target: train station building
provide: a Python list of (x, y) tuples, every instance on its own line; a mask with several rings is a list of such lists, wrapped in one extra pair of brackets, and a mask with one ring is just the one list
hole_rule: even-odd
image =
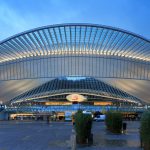
[(149, 101), (150, 75), (150, 58), (149, 54), (150, 50), (150, 41), (143, 37), (134, 33), (124, 30), (108, 26), (89, 24), (60, 24), (56, 25), (49, 25), (23, 32), (8, 38), (0, 42), (0, 99), (2, 112), (8, 113), (9, 115), (20, 114), (32, 115), (35, 114), (46, 114), (54, 112), (61, 114), (69, 111), (76, 112), (79, 108), (87, 111), (105, 111), (118, 109), (125, 112), (133, 112), (142, 111), (148, 107), (150, 100)]

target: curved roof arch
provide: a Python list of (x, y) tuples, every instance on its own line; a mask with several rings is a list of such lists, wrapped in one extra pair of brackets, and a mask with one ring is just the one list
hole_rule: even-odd
[[(138, 79), (150, 80), (150, 40), (131, 32), (117, 28), (102, 25), (78, 23), (73, 23), (71, 24), (61, 24), (45, 26), (26, 31), (13, 36), (4, 40), (0, 42), (0, 80), (21, 79), (46, 78), (55, 78), (59, 76), (77, 75), (86, 76), (92, 76), (98, 78), (102, 77), (111, 78)], [(80, 65), (76, 63), (79, 61)], [(100, 72), (103, 70), (104, 74)]]
[(78, 45), (81, 49), (82, 44), (86, 45), (86, 49), (91, 49), (100, 52), (101, 55), (112, 55), (130, 58), (135, 58), (137, 59), (150, 61), (149, 55), (150, 47), (150, 40), (143, 37), (134, 33), (121, 29), (109, 26), (100, 25), (94, 24), (71, 23), (69, 24), (60, 24), (45, 26), (29, 30), (15, 35), (4, 40), (0, 42), (0, 52), (2, 57), (0, 57), (0, 62), (10, 61), (12, 60), (35, 56), (43, 55), (47, 55), (51, 51), (55, 51), (63, 48), (67, 49), (67, 45), (72, 46), (71, 49), (76, 49), (74, 45)]
[[(85, 23), (70, 23), (66, 24), (62, 24), (50, 25), (37, 28), (26, 31), (12, 36), (4, 40), (0, 41), (0, 81), (8, 81), (7, 89), (11, 88), (13, 86), (12, 82), (13, 83), (25, 82), (30, 83), (23, 79), (39, 79), (39, 80), (47, 78), (53, 79), (59, 76), (69, 76), (73, 75), (80, 76), (91, 76), (99, 79), (104, 78), (132, 79), (128, 81), (131, 85), (132, 89), (139, 87), (138, 91), (145, 91), (149, 94), (149, 82), (143, 80), (150, 80), (150, 40), (131, 32), (122, 29), (116, 28), (109, 26)], [(149, 97), (148, 95), (146, 99), (144, 93), (142, 98), (147, 102), (149, 102)], [(130, 93), (135, 95), (140, 92), (137, 92), (136, 90)], [(0, 90), (4, 89), (3, 84), (0, 84)], [(14, 96), (10, 96), (7, 100), (9, 100), (13, 97), (17, 96), (18, 94)], [(133, 79), (139, 80), (137, 84)], [(144, 84), (148, 85), (146, 88), (143, 88)], [(119, 81), (124, 85), (127, 80), (123, 82)], [(10, 80), (20, 80), (18, 81), (9, 81)], [(0, 99), (1, 98), (5, 97), (0, 95)], [(28, 87), (25, 88), (28, 90)], [(135, 86), (133, 83), (135, 82)]]
[(134, 36), (142, 39), (148, 41), (146, 42), (150, 42), (150, 39), (144, 37), (140, 35), (130, 31), (126, 30), (116, 27), (104, 25), (99, 24), (85, 23), (66, 23), (62, 24), (56, 24), (39, 27), (35, 27), (37, 28), (27, 30), (20, 33), (18, 33), (1, 41), (0, 40), (0, 44), (1, 44), (11, 39), (22, 35), (25, 34), (36, 31), (48, 28), (60, 27), (67, 26), (89, 26), (93, 27), (104, 28), (113, 30), (123, 32)]

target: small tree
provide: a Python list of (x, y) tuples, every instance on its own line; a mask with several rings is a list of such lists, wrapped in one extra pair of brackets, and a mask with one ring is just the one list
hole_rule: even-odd
[(119, 112), (108, 112), (106, 113), (106, 117), (105, 121), (107, 129), (113, 133), (121, 133), (122, 127), (122, 121), (123, 123), (122, 119), (123, 121), (122, 116), (123, 115)]
[(142, 115), (141, 122), (140, 134), (142, 142), (142, 143), (144, 150), (150, 150), (150, 111), (146, 112)]
[(92, 119), (91, 115), (87, 114), (83, 114), (81, 110), (79, 110), (75, 115), (75, 129), (77, 137), (77, 143), (81, 144), (86, 143), (86, 140), (91, 134), (92, 123)]

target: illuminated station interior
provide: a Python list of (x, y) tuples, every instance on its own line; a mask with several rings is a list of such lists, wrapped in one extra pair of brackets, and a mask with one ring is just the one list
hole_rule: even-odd
[(127, 115), (130, 114), (132, 115), (137, 113), (139, 114), (149, 108), (150, 98), (150, 40), (131, 32), (113, 27), (93, 24), (60, 24), (54, 25), (45, 26), (23, 32), (8, 38), (0, 42), (0, 100), (1, 104), (0, 113), (0, 120), (17, 119), (44, 119), (47, 115), (59, 119), (64, 119), (65, 113), (69, 112), (73, 114), (79, 109), (92, 112), (92, 113), (99, 112), (104, 113), (110, 110), (118, 110)]

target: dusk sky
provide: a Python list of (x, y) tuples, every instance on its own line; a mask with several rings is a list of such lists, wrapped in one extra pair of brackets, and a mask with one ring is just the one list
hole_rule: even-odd
[(42, 26), (54, 24), (65, 23), (89, 23), (106, 25), (120, 28), (139, 34), (150, 40), (150, 0), (0, 0), (0, 41), (8, 37), (23, 31)]

